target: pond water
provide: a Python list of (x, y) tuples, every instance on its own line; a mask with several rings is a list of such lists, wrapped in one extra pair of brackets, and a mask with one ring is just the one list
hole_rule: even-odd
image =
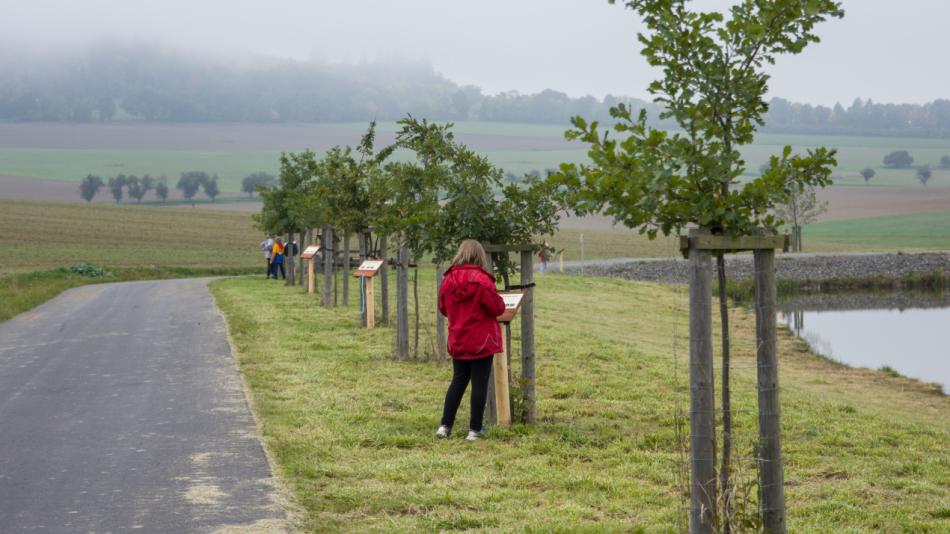
[(811, 345), (813, 350), (827, 357), (853, 367), (879, 369), (886, 366), (905, 376), (940, 384), (945, 394), (950, 392), (950, 293), (898, 293), (880, 294), (858, 293), (826, 293), (813, 295), (795, 295), (780, 298), (778, 319)]

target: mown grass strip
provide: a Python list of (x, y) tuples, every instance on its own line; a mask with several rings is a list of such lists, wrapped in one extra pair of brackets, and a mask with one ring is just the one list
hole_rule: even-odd
[[(468, 529), (491, 532), (668, 532), (682, 530), (684, 514), (688, 355), (686, 294), (682, 288), (604, 279), (548, 275), (538, 279), (537, 298), (539, 426), (491, 430), (487, 440), (472, 444), (461, 440), (467, 415), (464, 403), (455, 438), (440, 442), (433, 438), (451, 368), (444, 363), (392, 361), (392, 329), (359, 329), (357, 307), (326, 310), (301, 291), (256, 278), (220, 280), (210, 286), (227, 318), (241, 368), (253, 393), (266, 443), (307, 515), (303, 528), (308, 531), (427, 532)], [(779, 340), (783, 390), (783, 419), (790, 532), (945, 532), (950, 526), (945, 514), (950, 493), (950, 456), (944, 453), (950, 440), (950, 399), (917, 382), (880, 372), (840, 367), (814, 356), (803, 342), (784, 330)], [(745, 310), (734, 310), (733, 398), (736, 452), (743, 482), (754, 479), (753, 453), (756, 442), (754, 320)], [(432, 276), (429, 269), (422, 271), (423, 346), (431, 332)], [(755, 488), (747, 485), (744, 513), (754, 514)]]

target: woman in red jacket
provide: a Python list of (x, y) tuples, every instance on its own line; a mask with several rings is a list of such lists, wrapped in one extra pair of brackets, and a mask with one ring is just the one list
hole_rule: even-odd
[(450, 435), (461, 400), (469, 381), (472, 383), (470, 430), (466, 439), (472, 441), (480, 439), (483, 428), (483, 415), (486, 403), (488, 382), (494, 354), (502, 352), (501, 330), (496, 318), (504, 312), (505, 305), (494, 284), (494, 278), (486, 271), (487, 261), (485, 250), (477, 240), (464, 240), (447, 272), (440, 288), (438, 301), (439, 311), (448, 318), (449, 328), (447, 348), (453, 360), (453, 378), (446, 394), (441, 425), (435, 435), (442, 438)]

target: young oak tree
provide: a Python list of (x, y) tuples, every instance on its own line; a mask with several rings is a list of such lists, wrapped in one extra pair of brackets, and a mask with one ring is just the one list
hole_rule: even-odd
[[(679, 128), (671, 132), (649, 127), (645, 110), (634, 116), (631, 108), (622, 104), (611, 109), (616, 139), (579, 116), (571, 120), (574, 126), (565, 136), (589, 143), (590, 165), (562, 164), (559, 181), (571, 196), (578, 213), (602, 212), (652, 238), (696, 226), (720, 234), (732, 236), (754, 234), (762, 227), (773, 231), (779, 222), (770, 211), (795, 190), (829, 184), (836, 151), (815, 148), (794, 156), (790, 147), (770, 158), (769, 167), (758, 177), (742, 183), (739, 179), (746, 167), (739, 149), (751, 143), (768, 107), (765, 98), (769, 77), (764, 70), (782, 54), (797, 54), (819, 39), (814, 26), (830, 17), (844, 16), (839, 2), (828, 0), (740, 0), (725, 13), (691, 10), (688, 0), (631, 0), (623, 3), (642, 18), (646, 29), (638, 35), (647, 62), (663, 71), (663, 77), (651, 83), (647, 89), (664, 108), (659, 118), (674, 120)], [(732, 507), (731, 462), (731, 414), (729, 390), (729, 331), (724, 258), (717, 256), (722, 342), (723, 453), (720, 474), (723, 511), (707, 510), (704, 521), (716, 522), (719, 515), (724, 532), (730, 532), (729, 518)]]
[(789, 195), (774, 208), (776, 216), (791, 227), (791, 247), (794, 252), (799, 252), (803, 251), (802, 242), (802, 226), (816, 221), (819, 216), (828, 210), (828, 202), (818, 200), (816, 187), (807, 185), (803, 190), (792, 189)]

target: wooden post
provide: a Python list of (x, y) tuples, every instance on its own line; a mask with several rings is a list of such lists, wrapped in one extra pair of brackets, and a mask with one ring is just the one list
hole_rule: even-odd
[(582, 232), (580, 235), (580, 248), (581, 274), (584, 275), (585, 273), (585, 252), (584, 239), (584, 235)]
[(508, 372), (507, 357), (508, 347), (502, 335), (502, 353), (494, 355), (492, 367), (492, 375), (494, 387), (494, 393), (496, 409), (496, 421), (498, 425), (505, 426), (511, 426), (511, 413), (509, 393)]
[(534, 283), (533, 254), (532, 250), (521, 251), (521, 284), (524, 296), (521, 307), (521, 351), (523, 411), (522, 419), (525, 424), (535, 424), (536, 420), (535, 365), (535, 330), (533, 310)]
[(363, 277), (362, 282), (365, 287), (365, 297), (366, 301), (365, 305), (366, 315), (365, 313), (366, 328), (370, 330), (375, 328), (375, 306), (374, 283), (374, 277), (370, 276), (371, 277)]
[(343, 303), (344, 307), (349, 305), (349, 280), (351, 275), (350, 254), (350, 231), (344, 231), (343, 244), (343, 251), (344, 255), (343, 260), (343, 278), (342, 283)]
[(298, 232), (298, 243), (297, 266), (296, 270), (297, 274), (297, 285), (304, 285), (304, 261), (300, 254), (306, 246), (305, 241), (304, 231), (302, 230)]
[(312, 295), (315, 291), (315, 270), (314, 265), (316, 258), (315, 256), (307, 261), (308, 268), (307, 285), (307, 293)]
[(398, 250), (397, 281), (397, 297), (396, 310), (397, 316), (396, 347), (396, 351), (398, 359), (403, 360), (408, 359), (409, 353), (408, 285), (408, 253), (404, 244), (400, 243)]
[(323, 298), (322, 303), (324, 307), (333, 307), (333, 296), (332, 294), (334, 278), (333, 273), (334, 253), (333, 248), (333, 231), (330, 226), (326, 226), (324, 230), (323, 244), (324, 260)]
[[(713, 365), (712, 320), (711, 300), (712, 266), (710, 251), (691, 246), (688, 250), (690, 278), (689, 290), (690, 294), (690, 415), (691, 494), (690, 529), (691, 534), (709, 534), (713, 532), (717, 507), (716, 449)], [(690, 230), (690, 238), (709, 233), (702, 230)]]
[(559, 269), (560, 273), (564, 274), (564, 251), (562, 250), (559, 254)]
[[(495, 376), (493, 364), (493, 367), (488, 385), (486, 406), (484, 420), (486, 425), (492, 425), (496, 424), (497, 420), (496, 395), (494, 382)], [(494, 277), (494, 272), (493, 268), (494, 262), (494, 254), (489, 252), (486, 259), (488, 263), (487, 268), (488, 272)]]
[(379, 256), (384, 262), (380, 269), (381, 291), (381, 324), (388, 326), (390, 324), (389, 317), (388, 267), (388, 259), (387, 240), (386, 236), (379, 236), (379, 248), (380, 246)]
[(781, 441), (778, 363), (776, 349), (776, 293), (774, 249), (754, 250), (756, 314), (757, 360), (759, 419), (759, 467), (762, 522), (764, 532), (771, 534), (786, 534), (786, 527), (783, 466)]
[(435, 305), (437, 347), (436, 354), (441, 360), (447, 357), (447, 345), (445, 325), (445, 318), (440, 312), (438, 308), (438, 297), (444, 276), (443, 269), (443, 264), (440, 263), (436, 265), (436, 307)]
[[(368, 326), (367, 319), (367, 306), (366, 302), (367, 298), (366, 289), (366, 282), (360, 280), (359, 296), (360, 314), (361, 326)], [(367, 237), (364, 232), (360, 231), (358, 235), (359, 257), (361, 262), (367, 258)]]
[(285, 244), (285, 249), (284, 262), (286, 265), (286, 273), (285, 286), (295, 286), (295, 257), (291, 254), (287, 254), (288, 248), (292, 253), (293, 232), (288, 232)]

